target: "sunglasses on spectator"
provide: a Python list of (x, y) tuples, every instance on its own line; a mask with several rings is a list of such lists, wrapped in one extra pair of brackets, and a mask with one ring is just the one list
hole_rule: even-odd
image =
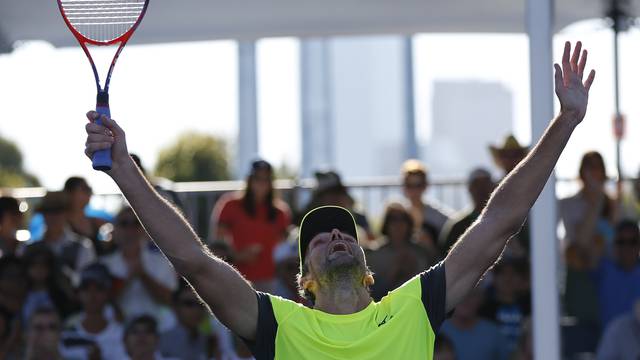
[(191, 299), (184, 299), (179, 302), (181, 306), (192, 308), (198, 307), (202, 307), (202, 305), (199, 301)]
[(155, 331), (150, 327), (145, 325), (140, 325), (142, 326), (135, 326), (129, 330), (128, 334), (126, 335), (137, 335), (150, 334), (155, 335)]
[(412, 189), (421, 188), (426, 186), (426, 183), (424, 182), (405, 182), (404, 185), (404, 187)]
[(255, 176), (254, 174), (253, 179), (254, 181), (259, 182), (265, 183), (269, 183), (272, 181), (271, 177), (267, 176)]
[(387, 220), (390, 222), (406, 222), (407, 220), (408, 219), (404, 216), (399, 214), (388, 215)]
[(615, 242), (616, 245), (621, 246), (637, 246), (640, 242), (638, 239), (617, 239)]
[(57, 323), (47, 323), (45, 324), (36, 324), (32, 326), (32, 329), (37, 332), (43, 332), (47, 331), (54, 332), (59, 330), (59, 324)]

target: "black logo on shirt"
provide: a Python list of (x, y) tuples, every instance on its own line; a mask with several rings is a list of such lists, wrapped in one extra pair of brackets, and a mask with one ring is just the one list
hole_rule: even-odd
[(386, 324), (387, 320), (391, 320), (393, 317), (393, 315), (389, 316), (390, 315), (385, 315), (384, 319), (379, 323), (378, 322), (378, 327), (382, 326), (382, 325)]

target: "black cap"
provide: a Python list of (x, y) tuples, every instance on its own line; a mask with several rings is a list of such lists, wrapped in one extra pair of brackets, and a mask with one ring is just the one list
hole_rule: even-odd
[(318, 234), (326, 232), (331, 232), (334, 228), (353, 237), (358, 240), (355, 220), (350, 212), (345, 208), (337, 206), (322, 206), (309, 211), (304, 217), (299, 229), (299, 244), (300, 266), (302, 268), (306, 255), (307, 248), (312, 239)]
[(250, 174), (251, 175), (255, 175), (256, 172), (261, 170), (265, 170), (271, 173), (272, 171), (272, 165), (268, 162), (266, 160), (260, 159), (256, 159), (251, 163)]
[(112, 284), (112, 279), (110, 273), (108, 269), (105, 265), (98, 263), (93, 263), (84, 268), (81, 272), (80, 277), (80, 282), (79, 286), (80, 288), (84, 287), (90, 283), (94, 283), (105, 289), (110, 289)]
[(69, 207), (69, 200), (68, 196), (65, 192), (61, 191), (49, 191), (41, 200), (39, 204), (36, 208), (36, 212), (45, 213), (57, 213), (67, 211)]

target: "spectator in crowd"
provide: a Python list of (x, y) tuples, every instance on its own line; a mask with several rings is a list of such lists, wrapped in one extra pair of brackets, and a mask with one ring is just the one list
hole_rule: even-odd
[(513, 360), (534, 360), (533, 347), (533, 338), (532, 333), (533, 331), (531, 318), (527, 318), (523, 323), (522, 330), (522, 334), (519, 340), (517, 349), (516, 350), (512, 357)]
[(17, 317), (13, 317), (7, 310), (0, 308), (0, 359), (7, 360), (11, 360), (18, 359), (18, 355), (22, 331), (20, 322)]
[(24, 255), (24, 260), (28, 277), (28, 292), (25, 299), (22, 310), (22, 319), (26, 321), (36, 309), (43, 307), (48, 307), (56, 309), (59, 315), (65, 318), (78, 309), (70, 280), (70, 279), (62, 273), (56, 261), (55, 256), (49, 248), (43, 247), (30, 248)]
[(486, 170), (482, 168), (476, 168), (470, 174), (467, 181), (468, 191), (473, 203), (473, 208), (469, 209), (450, 219), (445, 225), (439, 240), (439, 246), (443, 254), (446, 254), (451, 247), (474, 221), (478, 218), (482, 210), (486, 204), (495, 186), (490, 173)]
[(173, 295), (173, 308), (178, 321), (175, 326), (167, 331), (162, 333), (160, 337), (160, 344), (159, 348), (162, 355), (168, 357), (175, 357), (184, 360), (204, 360), (209, 359), (215, 354), (219, 358), (215, 335), (203, 332), (203, 326), (207, 320), (207, 312), (205, 307), (189, 285), (182, 279), (178, 288)]
[(16, 233), (22, 222), (22, 213), (19, 208), (19, 204), (18, 200), (12, 197), (2, 196), (4, 197), (0, 197), (0, 258), (4, 255), (11, 255), (16, 253), (20, 244), (16, 237)]
[(21, 259), (11, 255), (0, 258), (0, 309), (9, 313), (13, 322), (16, 317), (19, 321), (20, 313), (27, 290), (27, 286), (28, 280), (24, 263)]
[(444, 335), (440, 334), (436, 336), (434, 351), (434, 360), (456, 360), (455, 349), (453, 344), (449, 338)]
[(496, 165), (503, 171), (503, 176), (505, 176), (515, 168), (524, 158), (528, 152), (528, 147), (522, 146), (514, 136), (511, 134), (506, 137), (502, 146), (489, 145), (489, 149)]
[(71, 177), (66, 180), (63, 190), (67, 195), (69, 201), (69, 205), (67, 215), (67, 219), (70, 229), (77, 234), (83, 237), (90, 239), (98, 256), (105, 254), (110, 250), (107, 247), (109, 243), (100, 241), (100, 227), (107, 222), (103, 219), (87, 216), (85, 210), (90, 200), (93, 193), (91, 188), (83, 177)]
[(637, 221), (640, 221), (640, 170), (632, 182), (631, 191), (625, 194), (619, 194), (621, 208), (619, 212), (620, 218), (629, 219)]
[(483, 295), (479, 284), (464, 301), (457, 306), (451, 318), (445, 321), (441, 328), (440, 333), (450, 338), (454, 345), (458, 360), (504, 360), (508, 359), (508, 342), (502, 335), (498, 327), (489, 321), (479, 317), (478, 311), (482, 302)]
[(46, 227), (44, 235), (41, 241), (30, 244), (27, 248), (47, 247), (52, 250), (63, 267), (74, 272), (78, 271), (96, 260), (96, 254), (94, 248), (90, 240), (73, 232), (68, 225), (67, 216), (69, 208), (69, 200), (67, 194), (63, 192), (48, 192), (43, 198), (36, 210), (43, 214)]
[(159, 184), (157, 180), (162, 180), (170, 183), (170, 181), (166, 179), (157, 179), (149, 176), (145, 168), (142, 164), (140, 157), (136, 154), (129, 154), (137, 166), (143, 174), (152, 185), (157, 192), (164, 198), (172, 203), (177, 207), (182, 210), (184, 210), (184, 206), (181, 200), (176, 192), (167, 188), (164, 184)]
[(21, 359), (28, 360), (69, 360), (100, 359), (95, 357), (88, 357), (86, 349), (70, 348), (63, 345), (62, 338), (62, 329), (61, 320), (55, 309), (48, 307), (42, 307), (35, 310), (28, 322), (25, 337), (25, 347)]
[(427, 191), (429, 184), (428, 170), (425, 165), (415, 159), (411, 159), (404, 162), (402, 166), (403, 192), (409, 203), (408, 208), (413, 220), (414, 227), (416, 231), (418, 242), (430, 246), (435, 246), (442, 230), (445, 224), (449, 219), (449, 211), (438, 205), (432, 202), (423, 202), (423, 196)]
[(366, 252), (367, 264), (375, 275), (375, 282), (372, 288), (372, 295), (374, 299), (380, 299), (390, 291), (398, 287), (417, 274), (435, 264), (437, 259), (436, 248), (426, 249), (415, 241), (413, 229), (413, 219), (407, 209), (398, 203), (391, 203), (386, 208), (383, 219), (382, 232), (383, 238), (378, 243), (382, 245), (376, 249)]
[(606, 193), (604, 187), (607, 179), (604, 161), (598, 152), (589, 152), (583, 155), (579, 169), (579, 176), (583, 186), (577, 194), (559, 201), (558, 209), (565, 231), (563, 246), (565, 250), (566, 276), (563, 300), (565, 314), (575, 319), (575, 325), (567, 328), (565, 349), (568, 353), (589, 352), (595, 351), (602, 324), (599, 310), (597, 286), (594, 282), (592, 270), (606, 250), (606, 244), (613, 242), (614, 230), (614, 203)]
[(614, 240), (614, 249), (612, 258), (602, 255), (591, 243), (583, 243), (584, 251), (589, 252), (590, 263), (594, 266), (597, 290), (599, 295), (598, 300), (600, 306), (601, 324), (603, 328), (607, 326), (611, 320), (625, 313), (632, 311), (634, 302), (640, 299), (640, 263), (639, 259), (640, 249), (640, 230), (636, 222), (628, 220), (623, 220), (616, 226)]
[(611, 246), (613, 237), (616, 218), (614, 200), (604, 191), (607, 178), (603, 157), (600, 153), (593, 151), (583, 155), (579, 170), (579, 176), (583, 186), (578, 193), (568, 198), (559, 201), (559, 213), (565, 229), (565, 245), (567, 249), (567, 262), (574, 267), (584, 268), (586, 258), (579, 247), (575, 247), (577, 241), (587, 241), (596, 246), (600, 252), (605, 252)]
[(292, 232), (292, 236), (286, 241), (279, 243), (274, 252), (274, 261), (276, 265), (276, 285), (273, 294), (294, 301), (305, 304), (305, 300), (300, 297), (297, 286), (297, 275), (299, 271), (299, 262), (298, 247), (296, 239), (297, 237), (297, 232)]
[(245, 191), (239, 194), (230, 194), (223, 197), (218, 203), (213, 213), (213, 221), (215, 232), (214, 239), (224, 239), (230, 243), (234, 253), (233, 258), (234, 264), (238, 269), (254, 286), (256, 290), (272, 292), (275, 286), (275, 265), (273, 261), (273, 252), (277, 244), (285, 238), (287, 229), (290, 223), (290, 213), (287, 205), (275, 197), (275, 192), (273, 186), (273, 170), (271, 165), (262, 159), (252, 162)]
[(524, 259), (517, 259), (505, 257), (500, 260), (494, 267), (492, 271), (493, 277), (492, 286), (489, 287), (484, 301), (479, 314), (497, 324), (502, 334), (508, 343), (508, 347), (510, 352), (515, 349), (522, 334), (523, 322), (531, 314), (531, 305), (530, 294), (525, 286), (528, 282), (528, 262)]
[(174, 358), (167, 358), (162, 356), (158, 348), (159, 340), (158, 326), (156, 320), (151, 315), (140, 315), (129, 322), (125, 329), (124, 336), (124, 343), (128, 356), (121, 359), (138, 360), (169, 360)]
[(102, 258), (101, 262), (106, 265), (112, 276), (116, 278), (118, 285), (117, 302), (127, 319), (141, 314), (151, 314), (159, 320), (164, 321), (166, 315), (165, 311), (171, 303), (171, 294), (177, 287), (177, 277), (172, 267), (161, 253), (150, 248), (147, 235), (131, 208), (125, 207), (119, 211), (115, 219), (113, 231), (111, 235), (112, 240), (117, 247), (115, 252)]
[(300, 224), (303, 216), (311, 210), (317, 207), (331, 205), (344, 207), (349, 210), (353, 215), (359, 232), (363, 235), (362, 239), (372, 240), (375, 238), (369, 222), (366, 216), (355, 209), (355, 201), (344, 184), (339, 174), (331, 169), (324, 171), (317, 171), (313, 174), (316, 180), (316, 185), (312, 193), (311, 198), (303, 212), (301, 212), (295, 222), (296, 224)]
[(108, 308), (113, 282), (108, 270), (105, 266), (99, 263), (94, 263), (83, 269), (80, 276), (81, 280), (78, 289), (78, 293), (82, 307), (81, 311), (76, 318), (70, 321), (70, 328), (65, 338), (83, 339), (96, 345), (103, 360), (121, 360), (125, 355), (122, 340), (123, 330), (121, 325), (115, 320), (113, 315), (109, 313)]
[(636, 300), (633, 311), (622, 315), (611, 321), (605, 330), (597, 352), (597, 360), (636, 360), (640, 359), (640, 300)]

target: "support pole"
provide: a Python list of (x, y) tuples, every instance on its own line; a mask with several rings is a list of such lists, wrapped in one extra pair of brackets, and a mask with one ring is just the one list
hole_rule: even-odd
[[(560, 360), (559, 302), (558, 271), (558, 250), (556, 232), (556, 218), (555, 177), (553, 172), (542, 193), (533, 208), (530, 218), (532, 260), (533, 334), (535, 360)], [(529, 39), (532, 139), (536, 140), (540, 138), (554, 114), (553, 107), (552, 56), (553, 0), (527, 0), (526, 13)]]
[(237, 180), (244, 178), (249, 168), (250, 162), (258, 156), (258, 130), (257, 107), (256, 55), (256, 49), (255, 42), (251, 41), (242, 41), (238, 43), (238, 114), (239, 122), (237, 140), (237, 150), (235, 176)]
[(404, 81), (405, 87), (405, 122), (404, 126), (405, 150), (405, 158), (418, 158), (418, 148), (415, 127), (415, 103), (414, 80), (413, 57), (413, 47), (412, 36), (408, 35), (404, 40), (404, 71), (405, 77)]
[(330, 89), (330, 40), (323, 38), (305, 39), (301, 41), (300, 53), (301, 71), (300, 82), (301, 94), (300, 99), (301, 103), (302, 155), (301, 174), (302, 178), (308, 178), (312, 176), (312, 172), (318, 168), (335, 166), (335, 133), (332, 110), (332, 95)]

